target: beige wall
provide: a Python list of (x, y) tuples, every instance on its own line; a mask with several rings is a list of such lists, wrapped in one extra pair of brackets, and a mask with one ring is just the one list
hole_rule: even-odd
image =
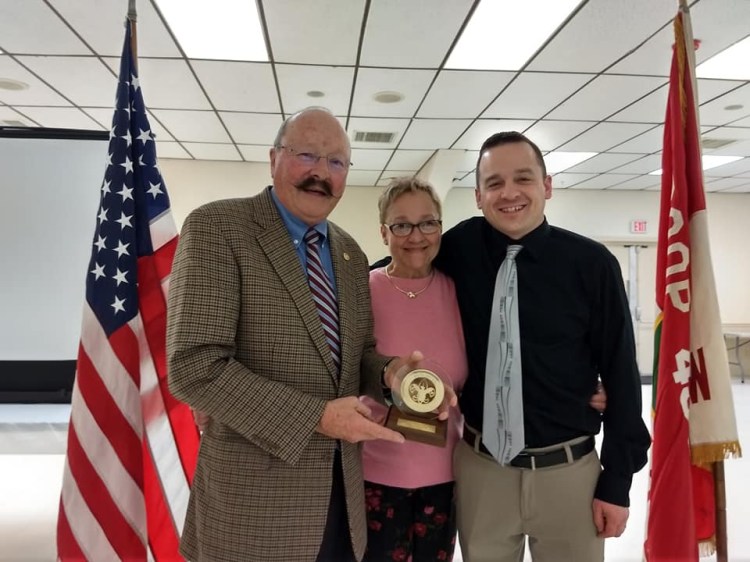
[[(560, 189), (553, 192), (553, 197), (547, 204), (547, 217), (550, 223), (582, 234), (606, 243), (620, 259), (626, 278), (627, 269), (625, 244), (636, 242), (652, 246), (640, 254), (639, 294), (643, 320), (638, 329), (639, 360), (642, 372), (651, 372), (652, 351), (651, 346), (654, 316), (653, 293), (655, 262), (655, 245), (658, 222), (659, 194), (655, 192), (629, 191), (582, 191)], [(750, 236), (750, 194), (708, 194), (707, 200), (711, 246), (722, 320), (727, 330), (750, 332), (750, 253), (746, 247)], [(269, 164), (192, 161), (163, 159), (160, 164), (170, 195), (178, 227), (191, 209), (214, 199), (249, 196), (257, 193), (271, 182)], [(379, 233), (377, 203), (381, 188), (350, 186), (330, 218), (354, 236), (372, 262), (387, 254)], [(453, 188), (444, 201), (444, 224), (447, 229), (467, 217), (478, 214), (472, 188)], [(647, 220), (648, 230), (644, 236), (629, 233), (630, 221), (636, 219)]]

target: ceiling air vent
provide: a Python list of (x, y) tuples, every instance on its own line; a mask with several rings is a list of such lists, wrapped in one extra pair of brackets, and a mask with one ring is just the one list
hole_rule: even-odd
[(701, 144), (702, 148), (707, 149), (717, 149), (725, 146), (734, 142), (735, 142), (735, 139), (719, 139), (702, 137)]
[(363, 142), (382, 143), (387, 144), (392, 142), (396, 134), (391, 132), (377, 132), (355, 131), (354, 136), (354, 142)]

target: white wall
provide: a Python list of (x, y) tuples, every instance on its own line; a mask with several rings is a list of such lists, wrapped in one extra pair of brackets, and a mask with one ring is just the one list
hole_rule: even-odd
[[(628, 274), (624, 244), (635, 243), (650, 245), (640, 256), (639, 295), (643, 315), (637, 334), (640, 367), (643, 372), (651, 372), (653, 323), (655, 317), (653, 291), (656, 253), (653, 248), (657, 234), (659, 207), (659, 193), (638, 191), (581, 191), (560, 189), (554, 191), (552, 199), (547, 202), (547, 217), (550, 223), (582, 234), (606, 243), (620, 259), (625, 278)], [(707, 201), (712, 253), (723, 323), (728, 330), (750, 331), (750, 261), (745, 245), (750, 238), (750, 194), (708, 194)], [(271, 181), (268, 164), (205, 162), (177, 160), (162, 160), (160, 164), (170, 195), (176, 222), (180, 225), (189, 211), (202, 203), (218, 198), (247, 196), (257, 193)], [(351, 186), (345, 194), (331, 218), (354, 236), (372, 261), (384, 256), (387, 251), (380, 238), (378, 225), (377, 200), (383, 188)], [(471, 215), (479, 215), (472, 188), (453, 188), (444, 201), (444, 222), (446, 229)], [(630, 234), (630, 221), (635, 219), (646, 220), (649, 228), (644, 235)]]

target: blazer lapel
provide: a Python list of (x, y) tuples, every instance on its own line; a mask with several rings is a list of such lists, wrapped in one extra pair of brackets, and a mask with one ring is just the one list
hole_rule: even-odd
[(341, 239), (337, 237), (334, 230), (329, 222), (329, 235), (332, 261), (336, 283), (339, 318), (339, 329), (341, 348), (341, 378), (346, 374), (359, 373), (359, 365), (348, 368), (353, 356), (352, 344), (357, 339), (353, 337), (357, 322), (357, 313), (358, 305), (356, 301), (356, 286), (351, 266), (350, 258)]
[(262, 250), (279, 277), (283, 285), (297, 309), (317, 349), (337, 386), (339, 381), (339, 376), (324, 334), (317, 308), (311, 296), (306, 274), (302, 269), (298, 256), (290, 240), (289, 234), (270, 196), (266, 190), (259, 198), (260, 208), (257, 216), (265, 227), (264, 232), (258, 236), (258, 242)]

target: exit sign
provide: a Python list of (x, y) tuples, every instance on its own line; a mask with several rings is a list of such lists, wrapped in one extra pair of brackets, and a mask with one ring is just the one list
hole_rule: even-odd
[(630, 232), (636, 234), (643, 234), (647, 233), (647, 220), (630, 220)]

